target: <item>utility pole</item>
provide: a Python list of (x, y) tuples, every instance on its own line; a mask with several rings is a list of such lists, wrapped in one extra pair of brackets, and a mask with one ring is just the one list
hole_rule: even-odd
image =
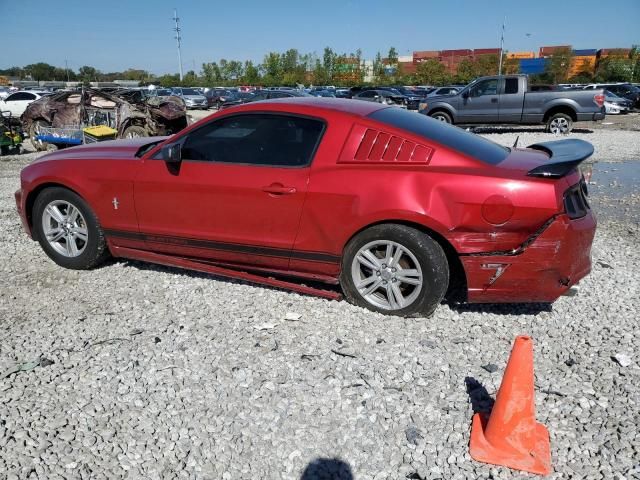
[(68, 62), (66, 58), (65, 60), (65, 71), (67, 79), (67, 82), (70, 82), (69, 77)]
[(179, 68), (179, 76), (181, 82), (183, 79), (183, 71), (181, 57), (181, 29), (179, 25), (179, 18), (177, 15), (177, 11), (178, 10), (174, 9), (174, 15), (173, 19), (175, 23), (174, 31), (176, 32), (175, 38), (177, 42), (177, 48)]
[(506, 15), (503, 20), (501, 36), (500, 54), (499, 63), (499, 67), (498, 76), (502, 75), (503, 54), (504, 46), (504, 33), (505, 31)]

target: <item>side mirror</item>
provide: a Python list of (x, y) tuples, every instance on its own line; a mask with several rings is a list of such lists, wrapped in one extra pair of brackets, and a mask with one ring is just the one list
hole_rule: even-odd
[(182, 161), (181, 154), (181, 144), (177, 143), (164, 146), (161, 151), (163, 160), (167, 163), (174, 164), (178, 164)]
[(467, 99), (468, 99), (470, 95), (468, 90), (462, 93), (462, 98)]

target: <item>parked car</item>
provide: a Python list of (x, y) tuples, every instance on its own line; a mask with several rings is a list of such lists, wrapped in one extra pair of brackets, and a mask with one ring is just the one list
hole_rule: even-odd
[(446, 86), (442, 87), (438, 87), (431, 90), (427, 95), (429, 97), (436, 96), (449, 95), (453, 95), (458, 93), (461, 89), (460, 87), (454, 86)]
[(208, 109), (208, 104), (207, 99), (200, 91), (193, 88), (178, 87), (174, 87), (172, 90), (173, 94), (181, 97), (184, 101), (187, 109)]
[(39, 91), (26, 91), (22, 90), (8, 95), (7, 97), (0, 100), (0, 111), (10, 111), (13, 118), (19, 119), (20, 117), (31, 103), (49, 94), (49, 92)]
[(585, 90), (593, 90), (606, 89), (618, 96), (633, 101), (633, 108), (640, 108), (640, 88), (630, 83), (618, 83), (614, 84), (609, 83), (605, 84), (591, 84), (584, 87)]
[(586, 199), (587, 187), (576, 167), (594, 152), (587, 142), (571, 139), (532, 145), (528, 148), (506, 148), (481, 137), (427, 117), (377, 103), (313, 98), (294, 98), (272, 102), (250, 103), (209, 116), (171, 137), (102, 142), (47, 154), (23, 169), (15, 199), (24, 228), (54, 262), (65, 268), (88, 269), (97, 266), (110, 255), (198, 270), (306, 292), (327, 292), (272, 277), (281, 275), (340, 285), (348, 301), (381, 313), (407, 316), (430, 315), (451, 288), (460, 287), (468, 302), (552, 302), (586, 276), (591, 269), (590, 250), (597, 223)]
[(72, 126), (91, 126), (106, 125), (116, 130), (118, 138), (142, 137), (173, 134), (187, 126), (186, 110), (178, 100), (174, 101), (157, 98), (131, 98), (131, 102), (124, 98), (95, 89), (86, 88), (78, 91), (56, 93), (33, 102), (27, 108), (22, 117), (23, 130), (29, 133), (33, 146), (38, 150), (45, 150), (48, 145), (36, 138), (42, 130), (52, 127), (57, 128)]
[(0, 87), (0, 99), (4, 99), (10, 95), (11, 91), (8, 87)]
[(335, 94), (336, 98), (351, 98), (350, 92), (349, 89), (343, 88), (338, 88), (337, 90), (336, 88)]
[(410, 89), (401, 86), (393, 87), (386, 87), (376, 87), (376, 89), (381, 90), (386, 90), (396, 94), (403, 95), (406, 100), (406, 105), (407, 109), (412, 110), (418, 110), (419, 103), (424, 97), (423, 95), (417, 94)]
[(633, 102), (625, 98), (620, 97), (608, 90), (604, 90), (605, 98), (604, 105), (607, 114), (619, 114), (628, 113), (633, 107)]
[(336, 96), (335, 92), (330, 90), (313, 90), (307, 93), (315, 97), (335, 98)]
[(352, 97), (353, 99), (381, 103), (389, 105), (396, 105), (406, 108), (408, 100), (405, 96), (396, 91), (388, 90), (380, 90), (368, 89), (370, 90), (365, 90), (358, 93)]
[(226, 102), (233, 101), (237, 99), (236, 92), (224, 89), (211, 89), (204, 93), (207, 100), (208, 107), (213, 108), (220, 109), (222, 105)]
[(570, 132), (575, 121), (593, 121), (602, 120), (605, 115), (603, 90), (589, 91), (552, 91), (530, 92), (527, 75), (485, 76), (478, 78), (455, 95), (437, 96), (429, 97), (420, 104), (419, 112), (447, 123), (474, 125), (483, 124), (514, 124), (527, 125), (546, 124), (547, 131), (557, 134)]
[(249, 103), (257, 101), (285, 98), (300, 97), (314, 97), (308, 93), (298, 90), (291, 90), (264, 90), (258, 91), (246, 98), (235, 101), (230, 101), (223, 104), (221, 108), (224, 109), (245, 103)]

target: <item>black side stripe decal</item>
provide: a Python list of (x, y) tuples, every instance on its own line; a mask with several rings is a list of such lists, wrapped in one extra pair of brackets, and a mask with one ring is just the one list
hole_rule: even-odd
[(289, 257), (301, 260), (305, 260), (329, 263), (339, 263), (341, 257), (327, 253), (280, 249), (267, 247), (227, 243), (207, 240), (168, 236), (164, 235), (148, 234), (128, 231), (110, 230), (105, 230), (105, 235), (107, 236), (158, 243), (177, 245), (199, 248), (218, 250), (272, 257)]

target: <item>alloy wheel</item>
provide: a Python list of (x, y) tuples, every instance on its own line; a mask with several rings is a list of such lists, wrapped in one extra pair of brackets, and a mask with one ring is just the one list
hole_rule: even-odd
[(86, 221), (79, 209), (69, 202), (62, 200), (56, 200), (49, 203), (45, 208), (42, 215), (42, 227), (46, 240), (53, 249), (58, 253), (66, 257), (72, 258), (81, 255), (87, 246), (88, 238), (88, 230)]
[(563, 134), (569, 132), (569, 125), (568, 121), (564, 118), (556, 118), (551, 121), (549, 125), (549, 131), (554, 134)]
[(369, 242), (361, 248), (354, 257), (351, 266), (351, 272), (353, 283), (363, 299), (372, 305), (385, 310), (398, 310), (410, 306), (420, 296), (423, 285), (423, 274), (419, 262), (413, 253), (406, 247), (396, 242), (385, 240)]

